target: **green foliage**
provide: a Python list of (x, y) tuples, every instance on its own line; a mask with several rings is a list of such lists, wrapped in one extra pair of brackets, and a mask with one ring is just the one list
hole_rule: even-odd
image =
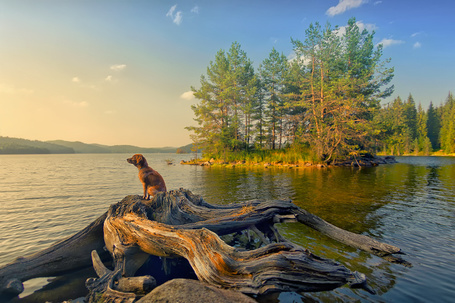
[(441, 147), (444, 152), (448, 154), (455, 153), (455, 99), (450, 92), (446, 101), (442, 108), (441, 125), (440, 134), (439, 138)]
[(371, 150), (378, 134), (374, 127), (373, 119), (379, 108), (379, 101), (393, 92), (393, 86), (387, 86), (393, 77), (393, 68), (386, 68), (389, 60), (381, 61), (382, 47), (373, 45), (374, 33), (370, 33), (366, 30), (360, 31), (355, 19), (351, 19), (343, 34), (339, 28), (332, 29), (329, 24), (323, 29), (318, 23), (310, 25), (306, 32), (306, 39), (302, 42), (298, 40), (292, 40), (296, 58), (291, 61), (274, 49), (259, 67), (259, 73), (255, 74), (250, 61), (238, 43), (234, 42), (227, 53), (223, 50), (219, 51), (207, 69), (207, 76), (201, 76), (201, 88), (191, 88), (200, 103), (192, 106), (198, 126), (186, 128), (193, 132), (193, 140), (204, 148), (206, 155), (218, 155), (226, 160), (231, 152), (248, 151), (254, 148), (261, 149), (281, 150), (285, 146), (294, 146), (298, 144), (305, 144), (310, 147), (318, 161), (331, 161), (338, 157), (344, 157), (362, 150)]
[(455, 100), (450, 92), (445, 103), (445, 104), (439, 107), (434, 107), (432, 102), (426, 112), (419, 103), (417, 110), (411, 94), (406, 102), (402, 102), (399, 96), (392, 103), (388, 104), (381, 109), (375, 119), (377, 127), (381, 132), (380, 141), (383, 145), (383, 152), (388, 154), (397, 155), (407, 154), (422, 155), (430, 155), (432, 152), (441, 148), (444, 154), (451, 154), (455, 153)]
[(262, 63), (259, 68), (260, 78), (262, 85), (262, 96), (265, 101), (264, 121), (262, 124), (266, 129), (266, 146), (272, 149), (281, 149), (284, 143), (284, 136), (292, 126), (291, 114), (289, 103), (289, 95), (290, 87), (287, 82), (289, 81), (290, 65), (284, 54), (280, 54), (273, 48), (268, 57)]
[(436, 108), (434, 107), (432, 102), (431, 101), (427, 112), (427, 129), (428, 137), (430, 140), (432, 147), (433, 150), (439, 149), (440, 145), (439, 138), (439, 133), (441, 129), (440, 120), (440, 116)]
[(193, 140), (209, 154), (225, 154), (230, 151), (242, 149), (249, 144), (250, 140), (251, 119), (256, 100), (257, 81), (251, 62), (238, 43), (234, 41), (228, 53), (223, 50), (218, 51), (215, 58), (215, 62), (211, 62), (207, 70), (207, 77), (201, 75), (201, 86), (198, 90), (192, 87), (195, 97), (200, 100), (199, 104), (191, 106), (199, 126), (195, 127), (187, 127), (187, 129), (194, 132)]

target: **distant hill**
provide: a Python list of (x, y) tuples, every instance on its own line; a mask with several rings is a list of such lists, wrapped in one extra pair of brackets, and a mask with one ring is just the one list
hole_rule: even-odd
[(0, 154), (66, 154), (75, 153), (74, 149), (66, 146), (59, 145), (49, 142), (35, 141), (23, 139), (6, 137), (0, 137)]
[(146, 148), (128, 145), (116, 145), (112, 146), (97, 144), (89, 144), (77, 141), (75, 142), (60, 140), (44, 141), (29, 140), (16, 138), (4, 137), (0, 137), (0, 154), (57, 154), (80, 153), (175, 153), (179, 150), (188, 153), (192, 152), (191, 151), (192, 144), (186, 145), (179, 148), (174, 147), (152, 148)]
[(55, 144), (69, 148), (71, 148), (77, 153), (111, 153), (111, 151), (107, 148), (103, 147), (102, 145), (92, 144), (88, 144), (81, 142), (72, 142), (60, 140), (55, 140), (53, 141), (46, 141), (49, 143)]
[(173, 147), (153, 148), (146, 148), (129, 145), (116, 145), (112, 146), (97, 144), (89, 144), (81, 142), (73, 142), (61, 140), (55, 140), (53, 141), (47, 141), (47, 142), (63, 146), (74, 149), (75, 153), (175, 153), (177, 149)]

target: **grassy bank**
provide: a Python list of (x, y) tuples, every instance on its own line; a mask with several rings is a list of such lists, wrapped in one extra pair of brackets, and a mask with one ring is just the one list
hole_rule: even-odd
[[(428, 154), (422, 152), (416, 153), (406, 153), (399, 155), (392, 155), (395, 156), (451, 156), (451, 157), (455, 156), (455, 153), (445, 153), (441, 150), (433, 152), (432, 152)], [(376, 154), (379, 156), (389, 156), (392, 154), (381, 152)]]
[(314, 155), (310, 150), (302, 149), (284, 149), (282, 150), (264, 150), (246, 151), (232, 152), (221, 155), (210, 155), (196, 161), (194, 161), (200, 163), (209, 161), (213, 164), (242, 164), (246, 165), (265, 164), (274, 165), (278, 164), (287, 165), (295, 165), (316, 164), (317, 162)]
[(197, 165), (204, 166), (247, 166), (282, 167), (286, 168), (301, 167), (316, 167), (339, 166), (360, 166), (365, 167), (383, 164), (396, 163), (394, 157), (377, 157), (367, 154), (363, 154), (359, 156), (342, 159), (337, 159), (328, 163), (318, 161), (314, 153), (308, 149), (285, 149), (283, 150), (266, 150), (234, 152), (227, 154), (222, 157), (208, 157), (196, 159), (189, 161), (182, 161), (181, 164)]

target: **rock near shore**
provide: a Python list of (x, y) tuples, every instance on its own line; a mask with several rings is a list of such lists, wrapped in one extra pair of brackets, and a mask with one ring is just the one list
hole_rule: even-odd
[(176, 303), (180, 302), (191, 303), (209, 302), (224, 303), (230, 303), (234, 302), (241, 303), (255, 303), (257, 301), (246, 295), (239, 292), (219, 288), (196, 280), (184, 279), (173, 279), (159, 286), (142, 298), (136, 303), (159, 303), (172, 302)]

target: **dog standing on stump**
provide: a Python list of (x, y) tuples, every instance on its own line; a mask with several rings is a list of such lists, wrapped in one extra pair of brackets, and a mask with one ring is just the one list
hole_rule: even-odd
[(148, 199), (152, 198), (159, 192), (166, 192), (166, 186), (164, 180), (160, 174), (149, 166), (145, 158), (142, 154), (136, 154), (126, 160), (127, 162), (134, 165), (140, 170), (138, 175), (140, 180), (143, 185), (144, 192), (143, 199)]

